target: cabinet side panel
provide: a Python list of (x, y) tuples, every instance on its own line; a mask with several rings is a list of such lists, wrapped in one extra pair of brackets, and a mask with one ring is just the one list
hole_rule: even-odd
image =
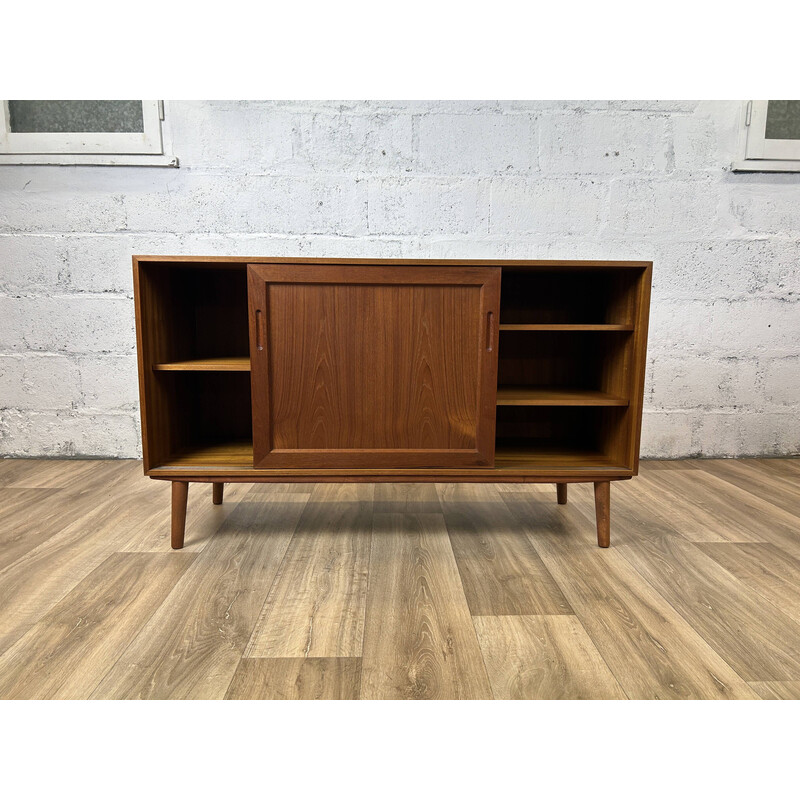
[(648, 335), (652, 274), (652, 263), (642, 273), (639, 279), (637, 295), (634, 340), (633, 366), (631, 384), (632, 390), (629, 411), (631, 418), (632, 431), (628, 464), (632, 467), (634, 474), (638, 474), (645, 376), (646, 372)]
[(170, 285), (166, 275), (135, 262), (134, 279), (140, 397), (140, 410), (142, 423), (143, 457), (145, 471), (162, 464), (174, 448), (177, 432), (170, 422), (169, 409), (175, 405), (174, 384), (163, 380), (152, 368), (155, 363), (170, 358), (170, 338), (167, 331), (169, 313)]

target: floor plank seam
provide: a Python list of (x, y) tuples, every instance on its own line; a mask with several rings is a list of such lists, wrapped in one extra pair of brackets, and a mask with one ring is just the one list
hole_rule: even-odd
[(669, 607), (678, 615), (727, 666), (734, 673), (747, 685), (748, 682), (738, 669), (735, 668), (724, 655), (717, 650), (714, 646), (692, 623), (675, 605), (658, 590), (646, 576), (642, 575), (632, 562), (625, 556), (625, 552), (623, 551), (619, 554), (650, 588)]
[[(675, 609), (673, 605), (644, 578), (638, 570), (626, 559), (631, 568), (664, 603), (683, 619), (687, 625), (743, 682), (745, 680), (728, 663), (700, 634), (689, 621)], [(617, 682), (628, 699), (632, 699), (630, 693), (625, 689), (625, 685), (622, 679), (612, 667), (602, 649), (589, 634), (580, 611), (575, 611), (575, 615), (582, 628), (586, 632), (609, 671)], [(536, 537), (526, 528), (526, 535), (529, 539), (556, 583), (569, 602), (569, 587), (557, 579), (548, 568), (540, 549), (537, 545)], [(578, 508), (577, 512), (585, 517), (587, 516), (582, 509)], [(521, 524), (525, 525), (525, 520), (520, 520)], [(570, 602), (570, 606), (574, 609), (574, 605)], [(612, 547), (614, 546), (612, 539)], [(513, 509), (510, 510), (515, 513)]]
[[(644, 463), (641, 482), (619, 483), (612, 505), (612, 543), (609, 552), (595, 548), (591, 487), (575, 485), (574, 503), (557, 507), (552, 486), (413, 486), (371, 485), (338, 490), (329, 484), (310, 484), (302, 500), (284, 487), (234, 487), (222, 507), (212, 505), (209, 485), (196, 485), (188, 511), (196, 522), (184, 552), (170, 550), (164, 484), (143, 479), (126, 464), (110, 470), (103, 461), (88, 462), (77, 472), (70, 462), (41, 461), (33, 468), (11, 466), (2, 475), (30, 486), (9, 488), (7, 510), (6, 563), (0, 571), (0, 658), (6, 667), (4, 693), (11, 696), (273, 698), (461, 697), (619, 697), (800, 699), (800, 602), (792, 590), (800, 575), (800, 487), (800, 464), (783, 459), (765, 467), (753, 460)], [(313, 646), (302, 653), (302, 622), (315, 602)], [(25, 540), (26, 553), (17, 537), (37, 524), (48, 537)], [(9, 493), (30, 492), (32, 522), (19, 515), (27, 495)], [(301, 531), (312, 496), (321, 504)], [(360, 504), (360, 514), (343, 513), (341, 502)], [(55, 501), (68, 504), (62, 517), (50, 508)]]
[[(800, 615), (793, 612), (787, 611), (785, 607), (781, 605), (779, 599), (769, 597), (758, 585), (752, 585), (745, 582), (723, 564), (717, 561), (713, 557), (706, 554), (708, 558), (711, 558), (720, 568), (724, 570), (734, 579), (746, 586), (751, 591), (755, 593), (776, 610), (800, 624)], [(730, 545), (743, 544), (753, 544), (750, 542), (741, 543), (731, 542)], [(782, 551), (787, 557), (792, 558), (791, 554)], [(778, 549), (782, 549), (776, 545), (772, 545)], [(723, 544), (715, 542), (709, 544)], [(772, 544), (765, 541), (763, 544)]]
[(367, 623), (367, 615), (369, 611), (370, 584), (372, 576), (372, 560), (374, 529), (374, 502), (373, 507), (369, 536), (369, 547), (367, 563), (367, 580), (365, 589), (364, 610), (364, 616), (361, 641), (360, 659), (358, 680), (357, 695), (358, 700), (362, 700), (363, 675), (364, 639), (368, 630)]
[[(595, 647), (599, 655), (606, 667), (617, 683), (627, 699), (632, 699), (617, 675), (611, 667), (601, 648), (599, 648), (590, 635), (585, 626), (581, 617), (575, 609), (573, 603), (571, 603), (563, 585), (547, 566), (534, 538), (525, 526), (524, 530), (526, 538), (530, 541), (531, 545), (538, 555), (545, 569), (568, 603), (577, 621)], [(513, 517), (519, 521), (519, 518), (513, 508), (512, 509), (504, 496), (502, 501), (506, 506)], [(531, 493), (525, 492), (525, 495), (529, 497)]]
[[(118, 656), (88, 693), (86, 699), (104, 699), (102, 698), (92, 698), (95, 693), (109, 674), (113, 671), (117, 664), (124, 656), (131, 644), (141, 633), (160, 609), (167, 604), (171, 596), (176, 590), (179, 584), (184, 578), (191, 564), (190, 564), (161, 603), (155, 607), (147, 618), (143, 623), (129, 638), (128, 644), (121, 651)], [(168, 556), (172, 557), (176, 555), (183, 558), (190, 557), (192, 563), (196, 562), (198, 554), (194, 553), (174, 553), (170, 552)], [(116, 551), (125, 554), (129, 551)]]

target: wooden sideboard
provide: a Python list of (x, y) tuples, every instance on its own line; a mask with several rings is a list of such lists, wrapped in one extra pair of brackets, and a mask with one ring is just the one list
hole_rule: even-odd
[(652, 264), (648, 262), (249, 258), (134, 256), (133, 261), (144, 465), (148, 477), (172, 481), (172, 547), (183, 547), (188, 483), (213, 483), (213, 502), (221, 504), (225, 482), (548, 482), (557, 484), (557, 502), (566, 503), (568, 482), (594, 483), (599, 546), (609, 546), (610, 482), (637, 475)]

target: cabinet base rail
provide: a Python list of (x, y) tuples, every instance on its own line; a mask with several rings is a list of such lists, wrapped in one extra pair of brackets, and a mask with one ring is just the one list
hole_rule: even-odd
[[(189, 481), (172, 479), (171, 540), (172, 549), (182, 549), (184, 545)], [(594, 490), (598, 546), (607, 549), (610, 545), (610, 480), (603, 481), (593, 481)], [(212, 481), (212, 503), (219, 506), (223, 501), (224, 481)], [(558, 505), (567, 504), (568, 483), (552, 481), (556, 483)], [(210, 482), (201, 480), (196, 482)]]

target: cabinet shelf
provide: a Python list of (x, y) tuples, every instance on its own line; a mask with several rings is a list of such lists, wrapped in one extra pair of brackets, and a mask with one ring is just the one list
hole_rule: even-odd
[[(494, 468), (500, 472), (519, 470), (580, 469), (627, 469), (597, 449), (583, 448), (564, 441), (547, 441), (524, 443), (514, 440), (499, 440), (497, 444)], [(169, 456), (157, 469), (168, 469), (216, 468), (224, 470), (253, 470), (253, 445), (251, 440), (231, 440), (213, 443), (201, 444), (183, 449)]]
[(251, 368), (249, 356), (233, 357), (197, 359), (153, 364), (153, 371), (177, 371), (200, 372), (249, 372)]
[(197, 445), (184, 448), (168, 457), (162, 466), (175, 467), (191, 467), (206, 466), (210, 467), (253, 468), (253, 445), (252, 440), (231, 440)]
[(569, 388), (563, 388), (520, 386), (500, 386), (497, 391), (497, 406), (629, 406), (629, 401), (624, 398), (600, 391)]
[(498, 326), (500, 331), (634, 331), (634, 325), (630, 324), (524, 324), (502, 323)]
[(595, 449), (585, 448), (558, 441), (525, 444), (514, 440), (498, 440), (495, 455), (495, 467), (499, 470), (519, 468), (526, 469), (559, 469), (566, 468), (595, 469), (626, 468), (607, 455)]

